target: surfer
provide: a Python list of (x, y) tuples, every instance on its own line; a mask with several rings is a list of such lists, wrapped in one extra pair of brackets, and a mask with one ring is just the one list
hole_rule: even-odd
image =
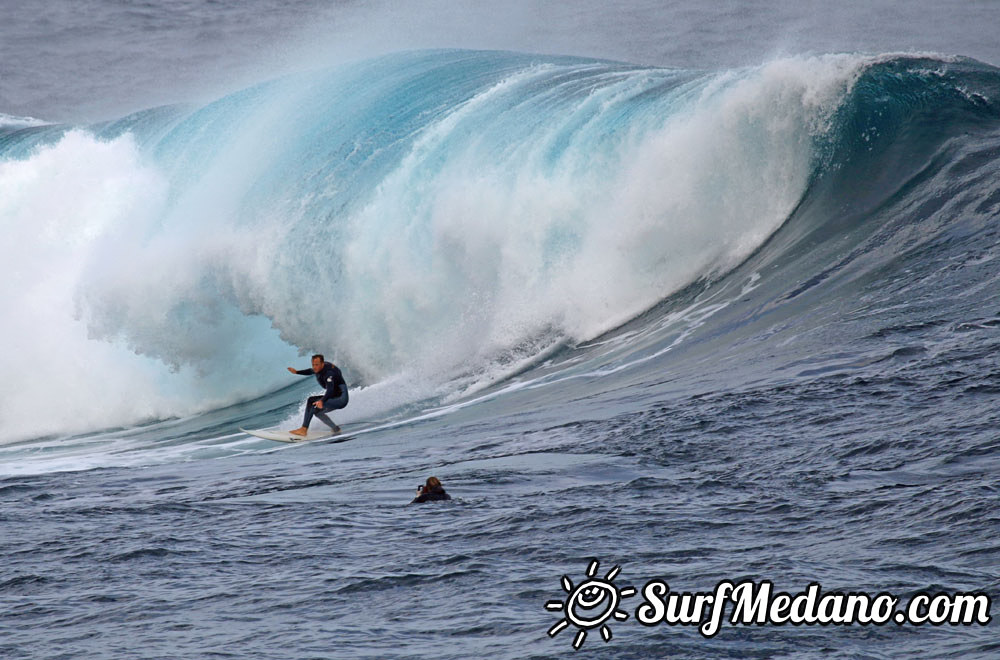
[(418, 496), (410, 503), (424, 503), (430, 501), (437, 501), (450, 500), (451, 496), (445, 491), (439, 479), (431, 475), (427, 480), (425, 485), (418, 488)]
[(303, 423), (300, 428), (289, 431), (291, 435), (306, 436), (310, 422), (314, 415), (332, 429), (334, 433), (340, 432), (340, 428), (327, 416), (328, 412), (346, 407), (349, 398), (347, 386), (340, 369), (330, 362), (326, 362), (322, 354), (312, 355), (312, 369), (298, 370), (288, 366), (288, 372), (299, 375), (306, 375), (315, 374), (317, 381), (326, 390), (323, 395), (308, 397)]

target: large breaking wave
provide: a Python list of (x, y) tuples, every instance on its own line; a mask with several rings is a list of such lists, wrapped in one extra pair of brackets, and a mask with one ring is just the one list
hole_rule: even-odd
[[(202, 107), (165, 107), (90, 127), (51, 126), (0, 117), (0, 226), (8, 246), (0, 299), (9, 314), (0, 364), (7, 377), (0, 387), (0, 425), (6, 440), (116, 426), (197, 413), (274, 390), (287, 382), (283, 369), (303, 352), (322, 351), (342, 363), (355, 382), (370, 386), (355, 409), (370, 413), (431, 395), (455, 396), (494, 381), (559, 348), (598, 336), (642, 314), (692, 282), (717, 280), (768, 244), (767, 259), (777, 264), (803, 260), (815, 244), (832, 244), (864, 226), (876, 208), (900, 195), (935, 196), (915, 178), (942, 149), (970, 132), (997, 131), (997, 70), (969, 60), (928, 57), (837, 55), (791, 58), (744, 70), (707, 72), (638, 67), (610, 62), (490, 52), (437, 51), (400, 54), (266, 83)], [(975, 173), (997, 157), (985, 153), (962, 175), (996, 203), (996, 186)], [(840, 256), (812, 260), (801, 293), (833, 272)]]

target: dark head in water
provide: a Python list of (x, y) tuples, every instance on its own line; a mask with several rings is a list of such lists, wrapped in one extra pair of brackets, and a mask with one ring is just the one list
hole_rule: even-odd
[(436, 501), (451, 500), (450, 495), (446, 493), (438, 478), (431, 476), (427, 480), (424, 486), (418, 488), (418, 496), (410, 503), (422, 503), (430, 501)]

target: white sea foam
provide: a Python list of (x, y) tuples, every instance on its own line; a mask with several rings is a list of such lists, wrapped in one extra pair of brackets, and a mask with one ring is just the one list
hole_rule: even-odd
[[(4, 442), (50, 434), (105, 428), (206, 410), (252, 394), (276, 383), (271, 373), (263, 372), (259, 356), (251, 363), (239, 362), (239, 355), (249, 351), (240, 328), (222, 325), (214, 336), (188, 334), (166, 321), (162, 289), (191, 276), (183, 261), (152, 260), (142, 230), (159, 220), (168, 192), (165, 180), (140, 154), (131, 136), (103, 142), (82, 131), (71, 131), (56, 144), (39, 149), (26, 159), (0, 162), (0, 231), (13, 249), (6, 252), (0, 284), (0, 302), (6, 310), (0, 368), (6, 379), (0, 387), (0, 425)], [(194, 369), (172, 371), (159, 361), (135, 354), (122, 342), (93, 340), (92, 311), (80, 297), (94, 268), (111, 259), (131, 264), (112, 285), (136, 298), (163, 321), (140, 330), (172, 335), (178, 348), (196, 344), (202, 352), (218, 351), (217, 373), (199, 373)], [(197, 249), (190, 245), (176, 245), (178, 253)], [(161, 287), (149, 286), (151, 278)]]

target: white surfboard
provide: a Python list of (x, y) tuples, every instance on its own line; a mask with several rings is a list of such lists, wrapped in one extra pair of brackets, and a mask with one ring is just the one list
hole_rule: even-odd
[(256, 437), (268, 440), (293, 443), (309, 441), (329, 438), (339, 434), (330, 429), (316, 430), (312, 430), (305, 436), (292, 435), (287, 431), (275, 429), (252, 430), (240, 428), (241, 431)]

